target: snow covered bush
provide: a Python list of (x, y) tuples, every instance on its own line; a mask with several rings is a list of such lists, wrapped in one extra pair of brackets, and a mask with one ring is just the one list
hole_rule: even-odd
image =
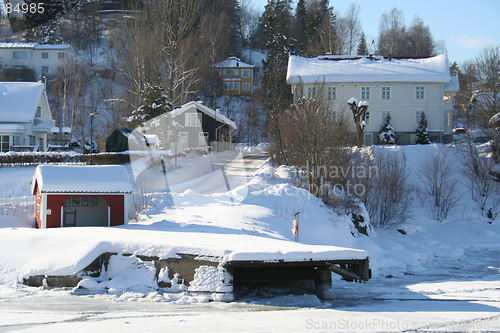
[(437, 154), (425, 158), (418, 169), (417, 174), (421, 184), (419, 189), (423, 205), (430, 200), (430, 207), (434, 218), (440, 221), (445, 219), (452, 208), (457, 204), (461, 197), (456, 190), (457, 183), (454, 178), (456, 171), (453, 164), (453, 160), (448, 157), (448, 151), (442, 150)]
[(390, 123), (391, 119), (390, 115), (389, 115), (385, 118), (385, 122), (382, 126), (380, 130), (379, 139), (381, 144), (395, 144), (396, 142), (396, 136), (394, 130), (394, 129)]
[(415, 143), (418, 144), (430, 144), (431, 142), (429, 133), (427, 127), (427, 120), (424, 112), (423, 112), (420, 118), (418, 127), (416, 130), (416, 139)]

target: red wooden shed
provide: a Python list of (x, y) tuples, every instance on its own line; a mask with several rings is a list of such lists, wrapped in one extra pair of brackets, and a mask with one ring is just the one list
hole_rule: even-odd
[(85, 166), (43, 165), (36, 168), (31, 190), (32, 194), (36, 196), (35, 207), (36, 224), (37, 228), (75, 227), (90, 226), (112, 226), (128, 224), (127, 196), (132, 193), (132, 186), (126, 169), (122, 166)]

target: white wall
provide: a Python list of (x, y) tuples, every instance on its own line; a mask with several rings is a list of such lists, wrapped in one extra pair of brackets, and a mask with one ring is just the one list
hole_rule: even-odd
[[(446, 123), (446, 114), (444, 113), (443, 90), (443, 83), (371, 83), (367, 84), (363, 83), (350, 83), (348, 84), (326, 84), (324, 91), (329, 86), (335, 86), (337, 95), (332, 108), (338, 110), (347, 110), (348, 114), (348, 118), (352, 120), (352, 116), (349, 108), (347, 102), (350, 98), (354, 97), (361, 101), (361, 87), (370, 87), (370, 99), (368, 99), (370, 116), (370, 124), (366, 126), (365, 132), (379, 132), (382, 122), (382, 111), (390, 111), (392, 121), (391, 122), (396, 132), (414, 132), (418, 126), (415, 119), (415, 111), (424, 111), (428, 121), (428, 127), (430, 131), (442, 131)], [(424, 100), (416, 99), (416, 86), (425, 86)], [(390, 100), (382, 100), (382, 87), (390, 87)], [(307, 98), (307, 84), (302, 91)], [(321, 88), (317, 87), (317, 91)]]

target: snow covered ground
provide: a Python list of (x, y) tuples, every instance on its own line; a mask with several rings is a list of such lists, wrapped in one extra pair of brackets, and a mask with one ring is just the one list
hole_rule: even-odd
[[(413, 202), (411, 218), (399, 225), (407, 234), (391, 229), (377, 229), (368, 237), (357, 232), (348, 218), (337, 214), (307, 192), (294, 187), (293, 174), (288, 167), (274, 168), (262, 159), (246, 159), (237, 165), (247, 170), (227, 169), (234, 186), (229, 192), (220, 178), (195, 177), (193, 188), (204, 183), (205, 193), (181, 189), (171, 196), (176, 208), (166, 208), (167, 197), (157, 194), (145, 212), (126, 227), (37, 230), (31, 228), (31, 214), (23, 209), (29, 201), (29, 189), (35, 167), (0, 168), (0, 176), (0, 280), (0, 331), (74, 332), (94, 330), (133, 332), (140, 330), (180, 332), (284, 332), (377, 331), (500, 331), (500, 218), (487, 219), (460, 183), (457, 188), (464, 193), (459, 204), (443, 222), (437, 222), (419, 202)], [(300, 210), (301, 243), (315, 246), (323, 251), (326, 245), (361, 249), (369, 254), (373, 278), (366, 284), (344, 282), (334, 274), (335, 301), (322, 301), (313, 295), (281, 294), (271, 289), (250, 292), (231, 303), (210, 302), (210, 294), (196, 293), (173, 283), (172, 288), (156, 289), (146, 265), (137, 271), (136, 264), (117, 256), (114, 270), (108, 271), (106, 281), (86, 280), (88, 290), (33, 288), (17, 283), (20, 277), (42, 271), (64, 273), (77, 269), (103, 250), (133, 253), (147, 250), (146, 255), (164, 255), (171, 251), (194, 251), (221, 257), (228, 255), (227, 247), (237, 248), (231, 254), (246, 253), (248, 244), (258, 252), (277, 244), (273, 252), (287, 255), (286, 243), (294, 249), (290, 214)], [(376, 149), (403, 150), (412, 169), (411, 180), (416, 182), (415, 171), (423, 157), (446, 148), (457, 164), (460, 158), (453, 147), (431, 145), (382, 147)], [(202, 165), (210, 156), (196, 156), (199, 161), (185, 160), (186, 166)], [(497, 195), (491, 201), (497, 213), (499, 200)], [(51, 255), (40, 256), (42, 250)]]

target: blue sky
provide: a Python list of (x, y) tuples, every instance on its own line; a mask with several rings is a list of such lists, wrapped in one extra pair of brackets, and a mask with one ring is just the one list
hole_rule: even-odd
[[(473, 60), (485, 46), (500, 45), (500, 0), (477, 0), (473, 1), (457, 0), (419, 0), (415, 1), (399, 0), (378, 1), (374, 0), (340, 1), (330, 0), (330, 5), (343, 16), (352, 2), (360, 6), (360, 17), (362, 28), (370, 41), (378, 37), (380, 19), (383, 14), (389, 12), (395, 7), (403, 11), (406, 26), (410, 25), (416, 15), (422, 18), (424, 24), (429, 27), (435, 41), (444, 40), (448, 54), (449, 62), (457, 61), (460, 65), (463, 61)], [(255, 8), (263, 11), (268, 0), (252, 0)], [(294, 0), (294, 5), (298, 1)]]

